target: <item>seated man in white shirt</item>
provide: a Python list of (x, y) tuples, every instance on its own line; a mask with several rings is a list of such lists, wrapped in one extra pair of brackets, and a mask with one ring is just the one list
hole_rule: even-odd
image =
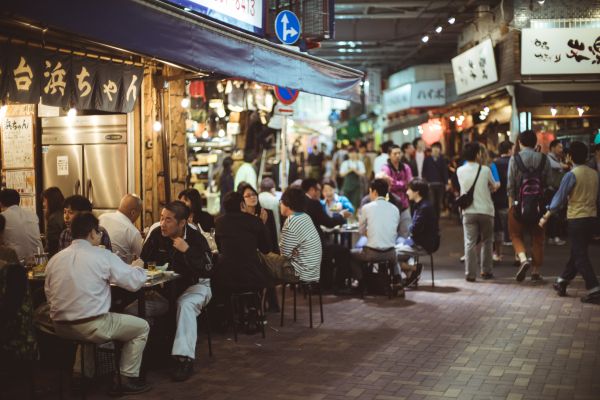
[(363, 206), (359, 218), (359, 233), (366, 236), (367, 240), (364, 247), (352, 250), (352, 264), (351, 262), (353, 280), (352, 286), (357, 287), (359, 282), (362, 278), (362, 267), (365, 262), (395, 261), (396, 255), (395, 249), (398, 226), (400, 222), (400, 214), (398, 208), (384, 198), (388, 192), (388, 183), (383, 179), (376, 179), (370, 183), (369, 194), (371, 201), (367, 204)]
[(142, 208), (142, 201), (136, 194), (127, 194), (121, 199), (119, 207), (117, 211), (103, 214), (99, 217), (100, 225), (105, 228), (110, 236), (113, 250), (116, 253), (123, 259), (130, 260), (135, 256), (135, 258), (139, 257), (143, 246), (143, 240), (140, 232), (134, 224), (141, 214)]
[(5, 230), (3, 236), (4, 244), (9, 247), (13, 248), (16, 252), (19, 259), (24, 259), (44, 250), (40, 239), (39, 222), (37, 215), (33, 212), (27, 209), (20, 207), (20, 195), (15, 189), (4, 189), (0, 191), (0, 207), (5, 218)]
[(46, 268), (45, 292), (50, 308), (50, 315), (57, 335), (70, 339), (87, 341), (100, 344), (112, 340), (123, 343), (120, 364), (120, 373), (124, 378), (121, 387), (116, 386), (111, 390), (115, 394), (134, 394), (146, 392), (151, 388), (138, 378), (142, 357), (149, 333), (149, 325), (145, 320), (133, 316), (109, 312), (111, 304), (111, 283), (133, 292), (139, 290), (146, 281), (146, 273), (143, 269), (125, 264), (119, 257), (107, 250), (98, 247), (101, 237), (98, 219), (90, 213), (80, 213), (72, 219), (71, 228), (73, 240), (71, 245), (58, 253), (51, 259)]

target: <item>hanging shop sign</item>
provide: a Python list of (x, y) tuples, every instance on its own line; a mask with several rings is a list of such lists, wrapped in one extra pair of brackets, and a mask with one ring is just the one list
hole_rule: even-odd
[(549, 28), (547, 29), (523, 29), (521, 37), (521, 73), (528, 75), (565, 74), (600, 74), (600, 28)]
[(491, 39), (487, 39), (478, 45), (457, 56), (452, 59), (452, 66), (455, 82), (457, 94), (460, 95), (493, 83), (498, 81), (493, 45)]
[(184, 7), (184, 9), (196, 12), (238, 28), (249, 32), (264, 36), (264, 0), (166, 0), (169, 2)]
[(0, 99), (7, 99), (12, 102), (34, 104), (41, 103), (45, 105), (65, 108), (72, 107), (83, 110), (90, 109), (111, 112), (131, 113), (139, 94), (144, 69), (131, 65), (118, 64), (55, 52), (16, 46), (8, 46), (0, 49)]
[(440, 106), (445, 104), (445, 80), (436, 80), (434, 81), (425, 81), (408, 84), (384, 92), (384, 110), (386, 114), (400, 111), (411, 108), (428, 107)]

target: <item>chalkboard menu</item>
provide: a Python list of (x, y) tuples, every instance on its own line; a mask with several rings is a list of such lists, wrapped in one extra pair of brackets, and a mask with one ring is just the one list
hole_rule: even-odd
[(6, 116), (2, 121), (1, 129), (2, 151), (2, 165), (3, 169), (34, 169), (34, 137), (33, 116), (20, 116), (10, 117)]

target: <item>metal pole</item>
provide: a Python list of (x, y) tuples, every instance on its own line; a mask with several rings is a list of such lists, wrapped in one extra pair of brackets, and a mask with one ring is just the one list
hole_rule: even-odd
[(281, 188), (283, 192), (288, 186), (288, 178), (287, 157), (287, 116), (282, 116), (281, 141), (281, 155), (280, 170), (282, 167), (281, 178)]

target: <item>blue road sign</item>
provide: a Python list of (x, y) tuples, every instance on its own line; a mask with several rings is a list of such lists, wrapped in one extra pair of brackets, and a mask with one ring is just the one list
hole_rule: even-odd
[(280, 41), (284, 44), (290, 45), (295, 43), (299, 39), (301, 30), (300, 26), (300, 22), (297, 16), (292, 12), (288, 10), (280, 11), (275, 20), (275, 29), (276, 35)]
[(299, 94), (299, 90), (295, 89), (291, 89), (282, 87), (275, 87), (275, 96), (282, 104), (286, 105), (290, 105), (295, 102)]

